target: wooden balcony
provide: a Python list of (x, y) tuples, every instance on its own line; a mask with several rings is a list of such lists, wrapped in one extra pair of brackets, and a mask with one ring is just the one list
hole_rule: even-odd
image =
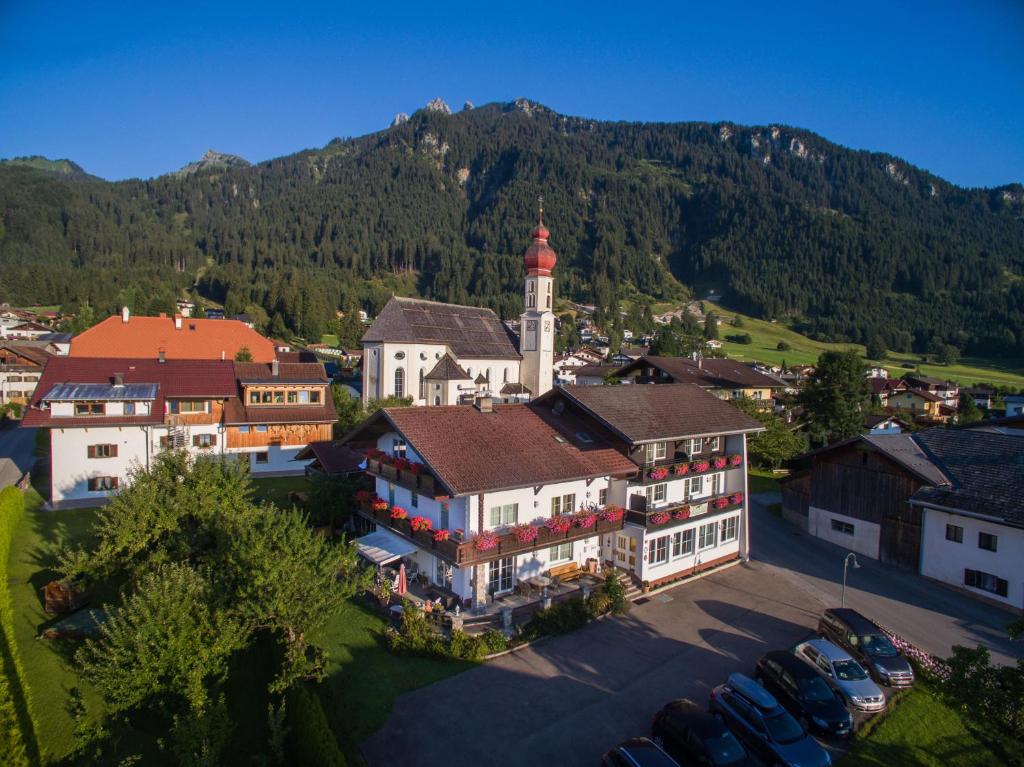
[(434, 497), (438, 488), (434, 476), (424, 470), (418, 473), (408, 470), (397, 469), (394, 465), (389, 464), (370, 458), (367, 462), (366, 473), (372, 476), (379, 477), (387, 481), (426, 496)]
[[(745, 498), (736, 503), (730, 502), (735, 493), (728, 493), (697, 500), (692, 500), (648, 509), (644, 508), (647, 504), (639, 502), (647, 500), (642, 496), (634, 495), (634, 507), (626, 511), (625, 518), (626, 522), (644, 527), (648, 531), (668, 530), (696, 519), (711, 518), (742, 508)], [(651, 519), (661, 519), (656, 515), (667, 515), (669, 519), (659, 524)], [(716, 507), (717, 501), (721, 508)], [(727, 503), (721, 505), (722, 500)]]
[(566, 533), (557, 533), (540, 525), (537, 538), (530, 542), (522, 542), (511, 532), (497, 535), (497, 546), (481, 552), (473, 540), (457, 540), (435, 541), (433, 531), (412, 531), (409, 520), (391, 519), (389, 510), (374, 511), (369, 504), (362, 504), (358, 510), (361, 515), (373, 522), (429, 551), (452, 564), (462, 567), (470, 566), (546, 548), (562, 543), (580, 540), (602, 534), (620, 531), (623, 527), (625, 517), (613, 522), (597, 519), (594, 525), (588, 528), (571, 527)]

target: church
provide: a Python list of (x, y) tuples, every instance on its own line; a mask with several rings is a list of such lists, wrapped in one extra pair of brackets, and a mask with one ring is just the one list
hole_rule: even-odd
[(392, 396), (412, 398), (413, 405), (428, 406), (472, 404), (477, 396), (488, 396), (503, 402), (524, 402), (542, 395), (553, 387), (553, 371), (555, 320), (553, 309), (553, 276), (557, 256), (547, 241), (550, 234), (543, 222), (543, 209), (524, 257), (526, 273), (523, 311), (518, 339), (491, 309), (393, 296), (363, 336), (363, 402)]

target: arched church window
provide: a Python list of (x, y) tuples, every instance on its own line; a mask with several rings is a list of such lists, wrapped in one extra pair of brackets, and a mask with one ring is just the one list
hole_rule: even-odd
[(399, 397), (405, 397), (405, 373), (404, 368), (400, 367), (395, 370), (394, 379), (394, 396)]
[(427, 396), (426, 392), (425, 371), (421, 368), (419, 372), (419, 398), (423, 399)]

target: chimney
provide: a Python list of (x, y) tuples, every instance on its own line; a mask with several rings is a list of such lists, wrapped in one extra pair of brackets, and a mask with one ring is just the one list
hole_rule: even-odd
[(158, 354), (158, 363), (166, 363), (166, 354), (164, 349), (159, 349)]
[(128, 306), (123, 306), (121, 310), (121, 318), (123, 323), (128, 325), (130, 317), (130, 312)]
[(221, 361), (225, 361), (226, 359), (226, 352), (223, 350), (222, 349), (221, 356)]
[(174, 325), (176, 330), (182, 330), (182, 316), (179, 312), (174, 315)]
[(481, 413), (493, 413), (493, 399), (489, 396), (477, 396), (474, 405)]
[(113, 379), (113, 385), (116, 387), (122, 387), (124, 384), (124, 374), (119, 372), (114, 374)]
[(276, 378), (279, 377), (280, 370), (279, 369), (279, 361), (277, 358), (273, 358), (271, 365), (272, 376)]

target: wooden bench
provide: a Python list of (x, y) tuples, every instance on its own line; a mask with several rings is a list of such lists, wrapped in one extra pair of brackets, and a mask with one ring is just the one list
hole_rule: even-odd
[(554, 566), (547, 571), (547, 575), (553, 580), (556, 585), (559, 583), (577, 579), (584, 573), (583, 569), (575, 562), (569, 562), (564, 564)]

